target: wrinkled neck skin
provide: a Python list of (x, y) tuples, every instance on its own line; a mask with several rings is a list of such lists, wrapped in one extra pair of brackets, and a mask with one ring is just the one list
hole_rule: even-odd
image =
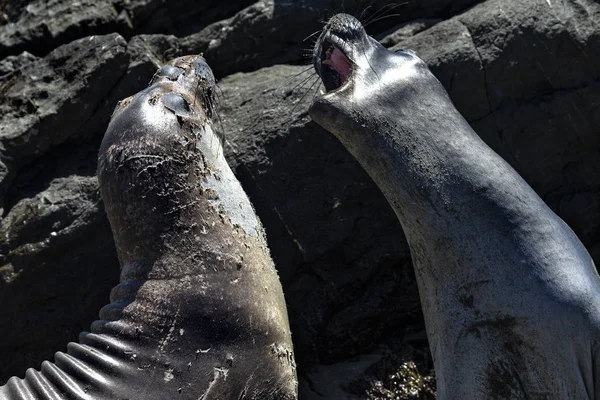
[[(313, 119), (336, 136), (363, 166), (384, 194), (400, 221), (411, 249), (431, 349), (434, 359), (440, 399), (517, 399), (548, 395), (552, 398), (583, 398), (594, 392), (590, 350), (593, 341), (590, 326), (598, 327), (599, 293), (598, 276), (588, 253), (569, 227), (553, 213), (519, 175), (481, 140), (455, 108), (442, 86), (423, 62), (410, 52), (391, 53), (369, 37), (355, 50), (357, 65), (349, 84), (316, 100), (310, 111)], [(575, 330), (585, 338), (564, 349), (557, 344), (557, 337), (571, 337)], [(561, 375), (566, 367), (586, 365), (576, 381)]]

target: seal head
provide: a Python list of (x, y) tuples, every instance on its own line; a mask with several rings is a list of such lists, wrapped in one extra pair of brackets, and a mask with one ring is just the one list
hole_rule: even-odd
[(316, 98), (310, 110), (311, 117), (326, 129), (336, 135), (346, 146), (355, 147), (358, 142), (368, 146), (368, 132), (373, 132), (373, 125), (380, 119), (404, 118), (403, 102), (414, 99), (414, 92), (433, 90), (447, 100), (447, 95), (437, 80), (431, 81), (429, 69), (411, 50), (389, 51), (373, 38), (368, 36), (360, 22), (348, 14), (337, 14), (328, 22), (316, 43), (314, 51), (313, 62), (315, 69), (321, 78), (326, 90), (325, 94)]

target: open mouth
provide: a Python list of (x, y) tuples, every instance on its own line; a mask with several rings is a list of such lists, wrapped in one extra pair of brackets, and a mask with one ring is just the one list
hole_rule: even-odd
[(350, 59), (335, 45), (329, 41), (324, 41), (321, 48), (319, 73), (324, 84), (326, 91), (329, 92), (336, 90), (343, 86), (348, 80), (352, 71)]

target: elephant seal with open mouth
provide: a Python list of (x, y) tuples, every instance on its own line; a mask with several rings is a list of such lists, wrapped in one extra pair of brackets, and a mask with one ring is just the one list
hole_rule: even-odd
[(39, 372), (29, 368), (24, 379), (12, 378), (0, 390), (0, 399), (98, 399), (291, 400), (297, 398), (297, 385), (290, 330), (282, 289), (266, 245), (262, 227), (249, 201), (225, 160), (220, 140), (211, 129), (215, 84), (212, 72), (202, 57), (189, 56), (177, 59), (157, 72), (148, 88), (121, 102), (114, 113), (99, 152), (98, 174), (101, 193), (111, 225), (122, 269), (120, 283), (111, 291), (111, 303), (100, 311), (100, 320), (93, 323), (91, 333), (81, 333), (79, 343), (69, 343), (67, 353), (57, 352), (54, 363), (44, 362)]
[(600, 399), (600, 281), (591, 257), (571, 229), (554, 214), (522, 178), (481, 140), (455, 108), (445, 90), (423, 61), (410, 51), (391, 52), (367, 35), (359, 22), (349, 15), (339, 14), (329, 21), (317, 42), (314, 53), (314, 65), (328, 92), (317, 97), (309, 112), (313, 119), (337, 137), (362, 165), (381, 189), (400, 220), (411, 250), (436, 374), (439, 399)]

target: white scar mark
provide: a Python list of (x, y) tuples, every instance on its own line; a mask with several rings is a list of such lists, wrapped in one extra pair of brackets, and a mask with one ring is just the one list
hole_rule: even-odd
[(173, 336), (173, 332), (174, 332), (177, 320), (179, 316), (180, 311), (180, 307), (178, 307), (177, 311), (174, 318), (168, 333), (167, 334), (159, 343), (159, 347), (157, 351), (158, 353), (162, 353), (167, 345), (171, 340)]
[(227, 381), (226, 380), (228, 373), (228, 369), (224, 368), (222, 368), (214, 367), (214, 369), (213, 380), (210, 382), (208, 387), (206, 391), (200, 396), (198, 400), (204, 400), (208, 398), (208, 395), (212, 389), (215, 384), (216, 384), (219, 377), (223, 377), (223, 381)]
[(546, 3), (551, 7), (552, 7), (551, 0), (546, 0)]
[(168, 382), (175, 378), (174, 377), (173, 373), (174, 369), (172, 368), (168, 368), (164, 373), (164, 378), (163, 378), (165, 382)]

